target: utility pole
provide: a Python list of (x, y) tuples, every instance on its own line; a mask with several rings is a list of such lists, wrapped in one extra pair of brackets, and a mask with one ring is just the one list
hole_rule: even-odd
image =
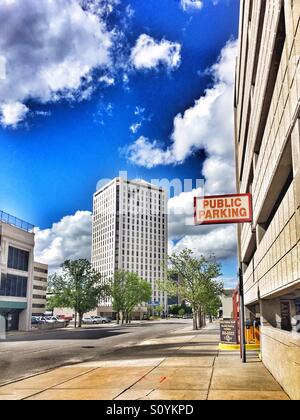
[(239, 274), (239, 293), (240, 313), (240, 338), (241, 354), (242, 362), (246, 364), (246, 351), (245, 330), (245, 322), (244, 301), (244, 292), (243, 277), (242, 264), (240, 265)]

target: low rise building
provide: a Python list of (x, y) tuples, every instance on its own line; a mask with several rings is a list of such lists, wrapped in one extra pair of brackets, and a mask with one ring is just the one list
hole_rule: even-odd
[(34, 240), (33, 225), (21, 220), (0, 210), (0, 315), (5, 321), (5, 326), (6, 330), (29, 330), (31, 326), (31, 318), (32, 298), (33, 276)]

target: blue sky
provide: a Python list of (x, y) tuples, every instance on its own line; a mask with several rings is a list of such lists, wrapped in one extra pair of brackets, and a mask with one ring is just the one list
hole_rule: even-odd
[[(196, 140), (183, 150), (174, 126), (175, 115), (181, 114), (179, 123), (183, 125), (186, 111), (196, 112), (195, 101), (207, 96), (206, 90), (227, 84), (223, 69), (227, 72), (225, 51), (222, 62), (220, 55), (229, 41), (233, 42), (238, 36), (238, 0), (201, 1), (160, 0), (107, 0), (100, 0), (98, 7), (111, 6), (108, 13), (96, 12), (88, 0), (87, 14), (96, 18), (104, 36), (110, 37), (109, 56), (95, 62), (92, 48), (85, 58), (79, 48), (74, 54), (81, 55), (81, 62), (87, 59), (88, 74), (84, 74), (79, 84), (55, 89), (49, 75), (46, 88), (36, 76), (47, 64), (35, 60), (48, 60), (51, 72), (52, 37), (42, 37), (44, 55), (32, 58), (17, 56), (18, 48), (24, 48), (20, 40), (13, 37), (10, 29), (0, 29), (0, 37), (7, 37), (10, 43), (0, 42), (0, 65), (2, 55), (6, 63), (5, 79), (0, 73), (0, 105), (10, 103), (12, 90), (14, 108), (2, 108), (2, 124), (0, 128), (0, 208), (32, 223), (49, 234), (47, 246), (53, 251), (53, 223), (59, 223), (66, 216), (75, 215), (78, 210), (92, 211), (92, 195), (100, 178), (115, 178), (120, 170), (127, 170), (129, 178), (143, 178), (149, 180), (156, 178), (202, 178), (203, 164), (212, 151), (203, 142)], [(0, 5), (0, 22), (5, 17), (13, 23), (18, 19), (20, 32), (25, 31), (20, 24), (28, 18), (26, 8), (17, 0), (14, 6)], [(233, 253), (223, 253), (223, 271), (225, 276), (232, 278), (237, 270)], [(56, 19), (57, 14), (48, 7), (42, 7), (30, 16), (38, 28), (39, 12), (48, 13), (47, 24)], [(10, 59), (15, 67), (23, 63), (17, 60), (25, 60), (27, 74), (10, 74)], [(150, 46), (165, 46), (164, 53), (154, 48), (152, 61), (146, 61)], [(63, 47), (55, 51), (55, 70), (59, 59), (65, 61)], [(145, 150), (158, 157), (154, 164), (144, 159)], [(76, 0), (57, 0), (58, 6), (64, 4), (71, 8)], [(231, 118), (232, 108), (219, 113), (226, 121)], [(172, 238), (176, 245), (185, 235), (184, 230), (180, 236)], [(68, 69), (72, 68), (75, 58), (68, 56)], [(12, 88), (1, 88), (3, 82), (11, 83)], [(61, 37), (71, 37), (73, 32), (67, 30)], [(83, 41), (87, 42), (92, 34), (86, 33)], [(16, 54), (8, 53), (8, 47), (16, 49)], [(221, 71), (212, 68), (216, 63), (220, 64)], [(137, 42), (143, 34), (145, 43)], [(30, 3), (34, 0), (22, 0), (22, 4)], [(81, 18), (83, 26), (86, 15), (82, 14)], [(23, 89), (16, 87), (16, 83), (23, 84)], [(39, 48), (35, 42), (30, 49)], [(192, 236), (202, 234), (194, 231)], [(72, 22), (67, 15), (66, 22)], [(136, 143), (142, 137), (143, 142)]]

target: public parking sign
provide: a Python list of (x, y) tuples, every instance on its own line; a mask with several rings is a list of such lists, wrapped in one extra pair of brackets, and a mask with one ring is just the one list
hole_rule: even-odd
[(198, 225), (224, 224), (235, 223), (244, 223), (252, 221), (252, 201), (251, 194), (234, 194), (230, 195), (211, 196), (203, 197), (195, 197), (194, 205), (195, 209), (195, 224)]

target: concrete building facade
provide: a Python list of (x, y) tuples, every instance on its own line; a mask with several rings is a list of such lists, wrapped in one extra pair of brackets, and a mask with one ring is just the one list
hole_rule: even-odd
[(6, 330), (29, 330), (31, 326), (31, 318), (32, 298), (33, 276), (34, 240), (33, 225), (0, 211), (0, 315), (5, 321), (5, 326)]
[[(166, 262), (167, 256), (167, 197), (163, 189), (140, 180), (131, 181), (120, 178), (116, 178), (100, 189), (94, 194), (93, 201), (92, 263), (94, 268), (101, 273), (104, 279), (110, 279), (117, 270), (123, 270), (136, 273), (150, 283), (152, 288), (152, 301), (153, 307), (158, 304), (167, 309), (167, 300), (165, 294), (159, 292), (156, 282), (164, 277), (162, 264)], [(98, 312), (103, 313), (112, 312), (111, 302), (107, 300), (98, 308)]]
[(243, 193), (253, 193), (253, 223), (239, 226), (239, 257), (242, 264), (244, 283), (245, 303), (251, 318), (261, 317), (261, 352), (263, 362), (289, 395), (295, 399), (300, 399), (300, 137), (300, 0), (240, 0), (240, 37), (236, 74), (235, 105), (236, 162), (238, 192)]
[(33, 268), (33, 278), (32, 301), (32, 315), (39, 316), (43, 315), (45, 313), (47, 300), (46, 295), (47, 291), (48, 271), (48, 265), (41, 263), (35, 261)]

